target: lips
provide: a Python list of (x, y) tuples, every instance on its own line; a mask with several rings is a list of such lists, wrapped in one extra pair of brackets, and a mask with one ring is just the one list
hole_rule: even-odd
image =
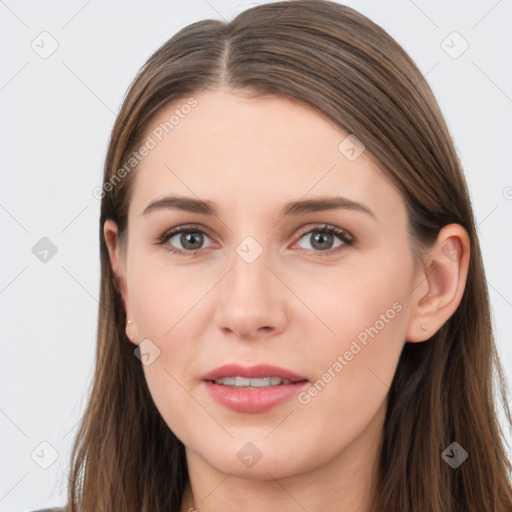
[(238, 376), (248, 378), (255, 378), (276, 377), (296, 383), (295, 382), (307, 380), (307, 378), (294, 373), (288, 370), (275, 366), (263, 364), (248, 367), (244, 367), (237, 364), (228, 364), (217, 368), (209, 372), (202, 377), (202, 380), (209, 381), (214, 381), (219, 378), (226, 377), (231, 377)]
[[(208, 393), (217, 403), (237, 412), (250, 413), (262, 413), (292, 398), (309, 385), (309, 380), (304, 377), (285, 369), (270, 365), (259, 365), (248, 367), (243, 367), (237, 364), (228, 364), (215, 369), (202, 376), (202, 382)], [(285, 380), (286, 383), (264, 387), (248, 387), (246, 379), (264, 379), (268, 377)], [(240, 387), (219, 383), (218, 378), (223, 382), (229, 381), (228, 377), (240, 377), (244, 379), (245, 387)]]

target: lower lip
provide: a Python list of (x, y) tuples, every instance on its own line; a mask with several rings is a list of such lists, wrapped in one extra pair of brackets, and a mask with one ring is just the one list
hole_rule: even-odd
[(310, 382), (302, 381), (291, 384), (284, 384), (262, 388), (236, 388), (229, 386), (216, 384), (210, 381), (203, 381), (208, 391), (214, 400), (223, 405), (237, 412), (256, 413), (264, 412), (290, 399), (298, 394)]

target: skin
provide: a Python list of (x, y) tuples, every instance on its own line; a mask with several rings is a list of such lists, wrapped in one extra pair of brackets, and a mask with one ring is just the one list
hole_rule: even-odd
[[(119, 280), (128, 317), (127, 336), (136, 345), (147, 338), (159, 348), (160, 355), (144, 369), (149, 389), (164, 420), (185, 446), (190, 479), (183, 499), (182, 512), (194, 507), (200, 512), (227, 510), (261, 511), (340, 510), (347, 512), (369, 512), (372, 477), (380, 446), (389, 389), (404, 342), (426, 342), (456, 310), (464, 289), (469, 259), (469, 241), (464, 228), (455, 224), (443, 227), (433, 247), (423, 254), (423, 265), (416, 265), (411, 249), (404, 201), (367, 150), (352, 162), (337, 148), (347, 134), (310, 107), (278, 97), (248, 99), (239, 91), (220, 89), (195, 94), (198, 105), (143, 159), (136, 172), (128, 219), (128, 243), (120, 248), (115, 222), (105, 221), (104, 230), (113, 268)], [(286, 368), (316, 383), (365, 328), (371, 326), (397, 302), (401, 310), (338, 372), (324, 388), (305, 405), (293, 398), (264, 413), (236, 413), (213, 401), (200, 384), (202, 374), (232, 361), (245, 365), (268, 363)], [(280, 210), (286, 201), (342, 196), (367, 206), (375, 216), (354, 209), (337, 209), (280, 217)], [(172, 194), (213, 201), (219, 209), (218, 217), (166, 208), (142, 214), (150, 201)], [(154, 243), (167, 229), (193, 222), (206, 232), (198, 254), (173, 254), (166, 247), (188, 250), (178, 234), (162, 245)], [(356, 241), (348, 246), (334, 234), (332, 240), (316, 246), (313, 231), (324, 223), (346, 230)], [(250, 264), (235, 251), (246, 236), (252, 236), (264, 251)], [(249, 441), (261, 451), (261, 459), (251, 467), (243, 465), (236, 453)], [(147, 136), (185, 102), (186, 98), (161, 110), (148, 128)]]

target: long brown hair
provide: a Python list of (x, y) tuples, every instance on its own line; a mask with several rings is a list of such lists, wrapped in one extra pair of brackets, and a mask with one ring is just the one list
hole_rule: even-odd
[[(126, 231), (130, 189), (136, 169), (124, 166), (144, 141), (149, 123), (164, 106), (212, 87), (227, 86), (253, 96), (275, 95), (303, 102), (363, 142), (401, 193), (407, 207), (411, 239), (415, 248), (428, 248), (444, 225), (459, 223), (469, 232), (471, 255), (466, 289), (456, 312), (430, 340), (422, 343), (405, 343), (390, 390), (374, 498), (375, 512), (511, 512), (512, 506), (510, 471), (493, 396), (497, 384), (509, 426), (512, 421), (506, 398), (506, 385), (494, 343), (486, 281), (469, 195), (452, 139), (431, 89), (410, 57), (384, 30), (354, 10), (327, 0), (292, 0), (257, 6), (246, 10), (230, 22), (206, 20), (184, 27), (149, 58), (131, 85), (113, 128), (105, 164), (100, 219), (101, 285), (95, 373), (90, 397), (72, 449), (68, 511), (101, 512), (178, 512), (188, 476), (183, 444), (165, 424), (150, 395), (141, 366), (125, 333), (126, 316), (103, 236), (103, 224), (107, 218), (116, 221), (122, 238)], [(452, 469), (440, 455), (454, 441), (470, 455), (460, 467)]]

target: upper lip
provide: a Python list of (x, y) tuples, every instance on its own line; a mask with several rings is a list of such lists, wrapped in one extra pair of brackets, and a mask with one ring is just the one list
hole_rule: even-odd
[(290, 371), (276, 366), (264, 364), (260, 364), (252, 366), (242, 366), (238, 364), (226, 364), (210, 371), (204, 375), (203, 374), (202, 380), (213, 381), (222, 377), (232, 377), (236, 376), (252, 378), (277, 377), (294, 382), (307, 380), (306, 377), (301, 376)]

